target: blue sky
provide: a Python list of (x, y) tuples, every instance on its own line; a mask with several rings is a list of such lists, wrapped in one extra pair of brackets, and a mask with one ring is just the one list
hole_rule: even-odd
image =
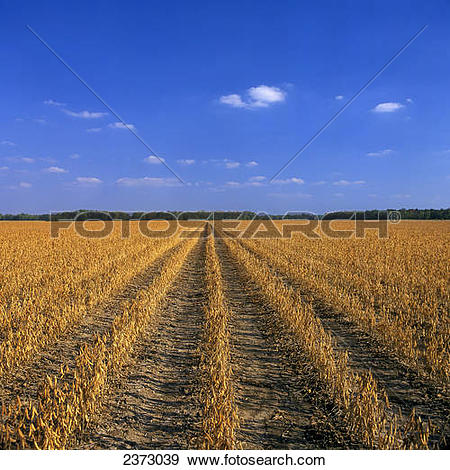
[[(27, 2), (0, 1), (0, 59), (2, 75), (0, 93), (0, 212), (42, 212), (83, 208), (125, 210), (179, 209), (234, 210), (243, 209), (274, 212), (301, 210), (320, 212), (333, 210), (411, 207), (449, 207), (450, 197), (450, 3), (446, 1), (229, 1), (225, 2), (85, 1)], [(426, 23), (429, 28), (279, 176), (269, 184), (270, 178), (374, 73)], [(29, 24), (186, 183), (181, 184), (126, 127), (50, 53), (25, 26)]]

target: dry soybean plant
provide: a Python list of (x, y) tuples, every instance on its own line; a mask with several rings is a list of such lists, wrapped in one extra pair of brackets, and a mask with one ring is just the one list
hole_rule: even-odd
[(2, 241), (0, 263), (0, 376), (35, 357), (41, 350), (55, 343), (71, 327), (79, 322), (87, 312), (123, 287), (137, 274), (147, 267), (165, 252), (179, 242), (178, 236), (167, 239), (149, 239), (140, 235), (135, 225), (130, 239), (121, 239), (118, 227), (110, 237), (101, 240), (81, 238), (73, 230), (63, 234), (60, 239), (50, 239), (46, 225), (14, 225), (0, 226)]
[(393, 449), (416, 448), (427, 448), (427, 444), (429, 432), (428, 425), (413, 416), (407, 426), (400, 423), (397, 417), (391, 413), (384, 395), (378, 391), (377, 385), (370, 373), (362, 375), (355, 372), (348, 366), (347, 353), (335, 351), (331, 335), (325, 331), (321, 323), (310, 306), (277, 276), (273, 274), (266, 264), (241, 246), (240, 242), (224, 239), (233, 257), (240, 263), (249, 279), (256, 283), (262, 296), (277, 313), (281, 321), (302, 351), (307, 355), (328, 395), (342, 410), (349, 429), (355, 435), (369, 448)]
[(125, 302), (121, 311), (114, 320), (111, 331), (102, 337), (96, 336), (91, 344), (85, 344), (78, 354), (75, 367), (71, 375), (73, 379), (67, 382), (64, 378), (68, 371), (68, 367), (61, 367), (60, 377), (47, 378), (36, 403), (23, 403), (18, 396), (16, 401), (8, 406), (3, 405), (0, 426), (0, 447), (4, 449), (22, 449), (26, 448), (45, 449), (64, 449), (73, 444), (77, 436), (87, 428), (101, 404), (102, 396), (110, 379), (127, 361), (139, 336), (154, 320), (157, 309), (162, 303), (169, 289), (197, 240), (190, 240), (182, 243), (175, 254), (165, 263), (159, 276), (131, 302)]
[(232, 381), (232, 373), (230, 357), (230, 339), (229, 322), (231, 313), (226, 304), (224, 296), (220, 264), (215, 249), (214, 238), (212, 234), (206, 243), (206, 287), (207, 299), (205, 309), (205, 326), (201, 348), (201, 377), (202, 383), (201, 398), (203, 415), (202, 420), (202, 434), (199, 447), (205, 449), (233, 449), (238, 448), (235, 432), (238, 425), (238, 420)]
[[(389, 239), (379, 239), (375, 233), (368, 233), (364, 239), (333, 239), (309, 240), (303, 237), (286, 240), (245, 241), (246, 246), (266, 259), (278, 270), (323, 302), (329, 309), (353, 322), (374, 338), (396, 357), (422, 375), (444, 387), (448, 387), (450, 370), (450, 345), (449, 293), (448, 289), (449, 271), (447, 259), (449, 237), (444, 223), (436, 223), (433, 230), (419, 222), (406, 222), (391, 233)], [(346, 223), (340, 222), (345, 229)]]

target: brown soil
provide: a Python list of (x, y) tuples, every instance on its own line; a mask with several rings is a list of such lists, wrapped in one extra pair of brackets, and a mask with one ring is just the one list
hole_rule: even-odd
[[(199, 397), (199, 368), (202, 324), (204, 320), (205, 284), (205, 242), (201, 240), (189, 256), (168, 294), (165, 305), (158, 314), (156, 323), (145, 332), (130, 364), (110, 387), (101, 413), (97, 418), (96, 423), (77, 444), (76, 448), (99, 449), (179, 449), (196, 448), (200, 433), (201, 407)], [(283, 355), (275, 338), (266, 332), (263, 316), (267, 313), (263, 306), (254, 301), (236, 264), (229, 256), (226, 249), (219, 240), (217, 248), (222, 265), (226, 298), (233, 314), (231, 328), (233, 373), (239, 414), (241, 422), (237, 437), (245, 449), (347, 448), (350, 444), (326, 417), (326, 410), (319, 410), (309, 387), (310, 380), (293, 369), (287, 356)]]
[[(199, 369), (202, 326), (204, 321), (205, 287), (205, 240), (200, 240), (188, 256), (155, 318), (136, 345), (129, 364), (110, 382), (103, 398), (103, 405), (95, 420), (73, 447), (88, 449), (191, 449), (196, 447), (201, 430), (201, 414)], [(360, 444), (351, 440), (343, 425), (339, 410), (327, 401), (308, 361), (304, 359), (276, 319), (276, 313), (263, 303), (255, 284), (248, 280), (241, 267), (231, 256), (223, 240), (216, 238), (216, 247), (221, 265), (226, 300), (231, 312), (231, 356), (235, 394), (240, 422), (237, 437), (244, 449), (307, 449), (362, 448)], [(425, 383), (378, 347), (371, 338), (326, 308), (318, 299), (314, 304), (316, 313), (336, 339), (337, 347), (348, 350), (351, 366), (357, 370), (371, 370), (380, 385), (385, 388), (394, 407), (407, 416), (414, 405), (424, 417), (430, 417), (444, 429), (448, 401), (432, 385)], [(36, 398), (38, 387), (47, 374), (57, 374), (61, 364), (73, 364), (80, 345), (91, 340), (94, 333), (103, 333), (108, 330), (123, 301), (132, 299), (160, 273), (163, 265), (178, 248), (173, 248), (133, 280), (127, 288), (87, 316), (56, 345), (43, 353), (32, 363), (3, 379), (0, 385), (0, 401), (8, 402), (18, 394), (29, 399)], [(285, 278), (274, 271), (284, 281), (301, 293), (301, 286), (289, 284)], [(440, 438), (436, 433), (434, 443)]]
[[(0, 385), (0, 403), (9, 403), (19, 394), (23, 402), (36, 399), (41, 385), (47, 375), (51, 376), (59, 374), (62, 365), (74, 366), (76, 357), (83, 343), (91, 343), (94, 334), (104, 334), (109, 330), (114, 318), (121, 310), (122, 302), (136, 296), (137, 292), (145, 288), (160, 272), (164, 263), (171, 257), (178, 248), (174, 247), (170, 249), (160, 257), (150, 266), (135, 276), (132, 280), (123, 290), (112, 297), (107, 301), (98, 306), (82, 318), (81, 322), (72, 326), (58, 342), (51, 347), (45, 349), (32, 361), (3, 376)], [(65, 375), (68, 380), (71, 376)]]
[(336, 350), (344, 350), (348, 352), (349, 364), (355, 371), (362, 372), (370, 370), (377, 382), (386, 392), (394, 412), (401, 412), (403, 416), (408, 416), (414, 408), (424, 421), (430, 418), (435, 429), (430, 440), (432, 446), (437, 445), (441, 448), (450, 443), (449, 415), (450, 407), (450, 398), (438, 386), (426, 381), (414, 371), (407, 367), (397, 358), (391, 355), (366, 333), (362, 331), (354, 324), (332, 310), (299, 282), (293, 282), (276, 270), (270, 263), (249, 247), (244, 247), (267, 264), (278, 278), (283, 280), (286, 285), (292, 288), (311, 302), (315, 313), (320, 319), (325, 329), (330, 332), (336, 341)]
[(154, 325), (146, 331), (130, 365), (112, 386), (96, 425), (76, 448), (115, 449), (181, 449), (194, 448), (198, 434), (200, 415), (198, 396), (198, 377), (200, 333), (203, 320), (205, 273), (205, 243), (202, 239), (189, 255), (167, 296), (165, 304), (157, 314), (158, 319)]
[[(316, 401), (311, 393), (309, 375), (303, 375), (293, 368), (293, 363), (280, 347), (280, 343), (272, 333), (269, 323), (270, 312), (268, 308), (255, 300), (254, 286), (246, 280), (237, 264), (231, 257), (223, 241), (217, 238), (216, 248), (220, 259), (224, 284), (225, 297), (232, 313), (231, 328), (231, 350), (238, 412), (241, 422), (238, 437), (244, 449), (304, 449), (327, 448), (346, 448), (350, 443), (334, 428), (332, 422), (326, 422), (325, 413), (317, 408)], [(321, 420), (320, 430), (313, 420), (314, 416)]]

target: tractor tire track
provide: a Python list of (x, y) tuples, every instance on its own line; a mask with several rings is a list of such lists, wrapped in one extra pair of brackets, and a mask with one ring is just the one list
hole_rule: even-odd
[(336, 341), (335, 350), (348, 352), (349, 365), (357, 372), (365, 372), (370, 370), (377, 382), (385, 391), (394, 412), (408, 416), (414, 408), (416, 412), (423, 419), (431, 419), (435, 429), (430, 438), (430, 446), (443, 448), (450, 444), (449, 414), (450, 410), (450, 399), (447, 394), (422, 378), (412, 370), (404, 365), (396, 358), (391, 356), (377, 344), (375, 340), (366, 333), (362, 331), (354, 324), (335, 312), (321, 300), (315, 297), (313, 292), (307, 290), (302, 286), (301, 281), (295, 282), (282, 273), (260, 254), (245, 244), (240, 245), (265, 263), (276, 276), (312, 305), (315, 315), (320, 319), (325, 330), (331, 334)]
[(96, 424), (75, 448), (100, 449), (191, 449), (196, 447), (200, 426), (200, 406), (198, 396), (198, 372), (200, 357), (199, 347), (201, 338), (201, 330), (204, 319), (205, 283), (205, 240), (200, 240), (188, 256), (153, 324), (145, 333), (140, 345), (136, 347), (132, 362), (112, 385)]
[(300, 375), (294, 368), (293, 363), (282, 351), (279, 343), (270, 330), (269, 321), (270, 313), (268, 308), (255, 300), (255, 287), (247, 281), (238, 264), (231, 256), (223, 240), (217, 237), (216, 248), (220, 260), (227, 303), (232, 312), (230, 329), (231, 333), (231, 351), (236, 400), (240, 419), (240, 428), (236, 434), (244, 449), (296, 449), (345, 448), (350, 445), (331, 424), (323, 422), (324, 413), (319, 413), (322, 417), (321, 430), (312, 422), (318, 411), (309, 387), (309, 379)]
[[(102, 335), (109, 330), (116, 315), (121, 312), (122, 303), (135, 297), (137, 293), (151, 283), (152, 279), (158, 276), (164, 264), (178, 249), (179, 245), (169, 249), (150, 264), (147, 268), (136, 275), (127, 285), (124, 289), (96, 307), (82, 318), (81, 322), (71, 327), (58, 342), (41, 352), (35, 360), (4, 375), (0, 384), (0, 402), (7, 404), (19, 396), (23, 402), (36, 400), (41, 386), (46, 376), (58, 375), (62, 366), (68, 365), (71, 370), (81, 346), (85, 343), (91, 343), (94, 334)], [(66, 373), (66, 379), (71, 379), (70, 375)]]

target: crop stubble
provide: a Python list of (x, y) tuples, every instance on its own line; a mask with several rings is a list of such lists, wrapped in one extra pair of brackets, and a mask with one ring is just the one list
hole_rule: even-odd
[[(449, 277), (442, 259), (442, 241), (448, 238), (447, 224), (404, 223), (386, 242), (371, 237), (361, 240), (244, 240), (225, 238), (206, 224), (204, 234), (210, 238), (153, 240), (143, 239), (135, 231), (130, 240), (85, 241), (68, 234), (59, 243), (45, 239), (42, 225), (13, 224), (0, 227), (0, 235), (5, 241), (0, 258), (2, 332), (0, 346), (4, 358), (0, 394), (3, 405), (0, 426), (0, 443), (3, 448), (418, 448), (446, 447), (448, 403), (448, 293), (444, 286)], [(13, 252), (21, 267), (7, 256)], [(404, 256), (405, 264), (398, 261), (399, 252)], [(32, 319), (37, 326), (31, 337)], [(28, 236), (22, 249), (17, 246)]]

